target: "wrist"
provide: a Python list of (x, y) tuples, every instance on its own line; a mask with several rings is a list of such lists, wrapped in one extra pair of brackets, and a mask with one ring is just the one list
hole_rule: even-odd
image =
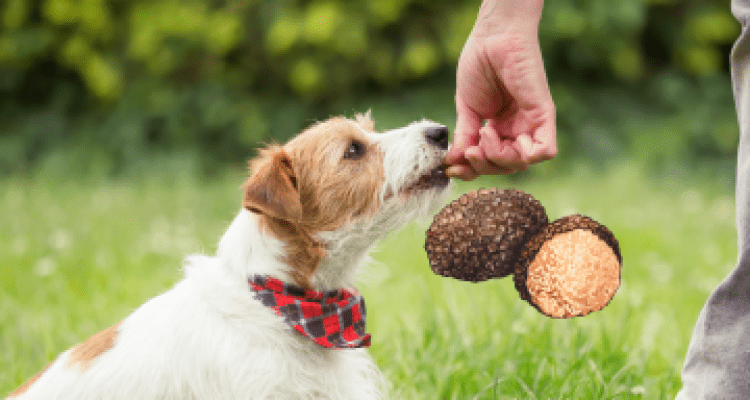
[(541, 19), (543, 6), (543, 0), (483, 0), (479, 10), (476, 22), (472, 33), (478, 35), (487, 36), (502, 32), (511, 29), (517, 31), (526, 31), (537, 36), (539, 23)]

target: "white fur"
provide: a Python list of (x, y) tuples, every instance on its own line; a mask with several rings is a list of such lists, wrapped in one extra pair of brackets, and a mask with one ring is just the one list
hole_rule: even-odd
[[(365, 349), (325, 349), (296, 333), (277, 315), (254, 299), (247, 282), (249, 274), (266, 274), (288, 281), (287, 266), (280, 260), (283, 253), (282, 242), (259, 230), (258, 215), (242, 209), (222, 237), (216, 256), (193, 255), (186, 258), (184, 278), (168, 291), (146, 302), (122, 322), (113, 347), (95, 359), (88, 369), (66, 366), (70, 350), (60, 355), (51, 366), (19, 399), (375, 399), (384, 397), (383, 378)], [(421, 175), (441, 164), (444, 152), (427, 143), (423, 136), (424, 129), (438, 124), (422, 121), (403, 128), (380, 134), (367, 132), (368, 138), (378, 143), (382, 150), (385, 180), (381, 193), (382, 204), (377, 214), (365, 221), (359, 221), (319, 235), (326, 243), (327, 254), (311, 279), (316, 290), (353, 286), (358, 269), (367, 259), (367, 252), (378, 237), (436, 208), (450, 190), (430, 189), (405, 198), (393, 195), (415, 181)]]

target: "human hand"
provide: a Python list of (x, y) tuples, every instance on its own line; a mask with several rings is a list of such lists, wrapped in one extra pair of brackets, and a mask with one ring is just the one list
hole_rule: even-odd
[(458, 62), (456, 99), (457, 119), (453, 145), (447, 158), (449, 166), (445, 171), (448, 176), (471, 180), (482, 174), (510, 174), (528, 169), (528, 165), (553, 158), (557, 152), (556, 140), (555, 109), (547, 82), (538, 39), (538, 25), (541, 14), (542, 0), (511, 1), (507, 0), (485, 0), (479, 13), (478, 19), (463, 49)]

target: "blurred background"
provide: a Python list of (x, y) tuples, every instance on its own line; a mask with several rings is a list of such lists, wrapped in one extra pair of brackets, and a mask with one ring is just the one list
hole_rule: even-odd
[[(242, 164), (256, 146), (274, 139), (282, 142), (310, 123), (337, 114), (349, 115), (372, 108), (377, 129), (390, 128), (423, 117), (454, 125), (455, 63), (474, 22), (480, 1), (399, 0), (316, 1), (188, 0), (141, 1), (135, 0), (1, 0), (0, 23), (0, 173), (43, 171), (56, 174), (116, 175), (129, 170), (140, 171), (164, 160), (181, 160), (183, 168), (210, 174), (225, 166)], [(619, 157), (636, 158), (643, 165), (656, 169), (710, 164), (733, 169), (738, 133), (728, 76), (728, 54), (740, 28), (730, 13), (729, 0), (558, 0), (546, 2), (540, 32), (543, 54), (558, 114), (560, 153), (558, 167), (578, 158), (600, 164)]]

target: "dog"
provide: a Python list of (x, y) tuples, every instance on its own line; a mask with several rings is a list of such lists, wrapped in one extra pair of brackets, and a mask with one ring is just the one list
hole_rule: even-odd
[(433, 211), (445, 201), (451, 185), (443, 170), (450, 132), (445, 126), (425, 120), (382, 133), (374, 131), (369, 111), (352, 119), (336, 117), (312, 125), (284, 145), (269, 144), (249, 164), (250, 174), (243, 186), (242, 208), (221, 239), (215, 256), (192, 255), (185, 258), (183, 279), (166, 292), (146, 302), (125, 319), (64, 352), (45, 369), (11, 393), (9, 399), (375, 399), (384, 397), (388, 384), (368, 354), (370, 335), (364, 332), (365, 313), (363, 297), (352, 287), (358, 271), (368, 260), (368, 251), (377, 238)]

